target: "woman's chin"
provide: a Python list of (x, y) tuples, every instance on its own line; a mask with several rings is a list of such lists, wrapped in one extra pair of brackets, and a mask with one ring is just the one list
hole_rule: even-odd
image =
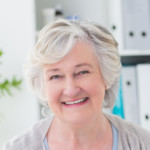
[(67, 115), (64, 119), (64, 121), (68, 123), (69, 124), (76, 125), (80, 125), (88, 123), (92, 120), (92, 115), (90, 115), (86, 114), (86, 115), (82, 113), (83, 114), (79, 113), (77, 114), (72, 114), (69, 118)]

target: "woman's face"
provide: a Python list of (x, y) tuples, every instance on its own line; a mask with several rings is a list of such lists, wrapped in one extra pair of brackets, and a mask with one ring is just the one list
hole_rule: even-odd
[(92, 47), (89, 45), (84, 43), (78, 42), (68, 55), (67, 55), (60, 61), (54, 64), (49, 65), (45, 65), (43, 69), (44, 75), (44, 81), (46, 96), (48, 104), (55, 116), (62, 121), (66, 121), (72, 123), (79, 123), (87, 121), (93, 117), (102, 113), (102, 105), (105, 93), (105, 85), (101, 73), (98, 62), (94, 55), (92, 51)]

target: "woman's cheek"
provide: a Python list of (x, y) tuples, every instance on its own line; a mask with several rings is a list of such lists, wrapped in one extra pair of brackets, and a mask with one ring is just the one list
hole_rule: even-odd
[(62, 92), (61, 91), (61, 87), (58, 85), (52, 84), (54, 85), (52, 85), (48, 87), (47, 88), (46, 90), (48, 101), (53, 102), (55, 102), (59, 100)]

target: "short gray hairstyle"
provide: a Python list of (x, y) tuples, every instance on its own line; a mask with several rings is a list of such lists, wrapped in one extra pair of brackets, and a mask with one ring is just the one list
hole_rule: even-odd
[(121, 67), (120, 57), (118, 51), (118, 45), (113, 36), (106, 29), (102, 27), (97, 24), (86, 21), (82, 21), (76, 20), (69, 21), (64, 19), (61, 19), (50, 23), (47, 25), (40, 31), (35, 49), (30, 52), (28, 62), (25, 66), (25, 74), (28, 84), (30, 88), (38, 97), (44, 101), (46, 101), (44, 93), (44, 84), (42, 70), (42, 66), (45, 64), (52, 64), (57, 62), (64, 58), (71, 50), (77, 41), (81, 41), (89, 44), (93, 46), (94, 52), (99, 62), (100, 69), (107, 89), (105, 93), (103, 108), (113, 108), (118, 91), (119, 81), (120, 77)]

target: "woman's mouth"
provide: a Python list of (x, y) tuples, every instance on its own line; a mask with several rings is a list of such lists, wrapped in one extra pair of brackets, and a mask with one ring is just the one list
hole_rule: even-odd
[(69, 106), (74, 106), (78, 105), (83, 104), (90, 98), (86, 97), (84, 98), (73, 101), (63, 102), (64, 105)]

